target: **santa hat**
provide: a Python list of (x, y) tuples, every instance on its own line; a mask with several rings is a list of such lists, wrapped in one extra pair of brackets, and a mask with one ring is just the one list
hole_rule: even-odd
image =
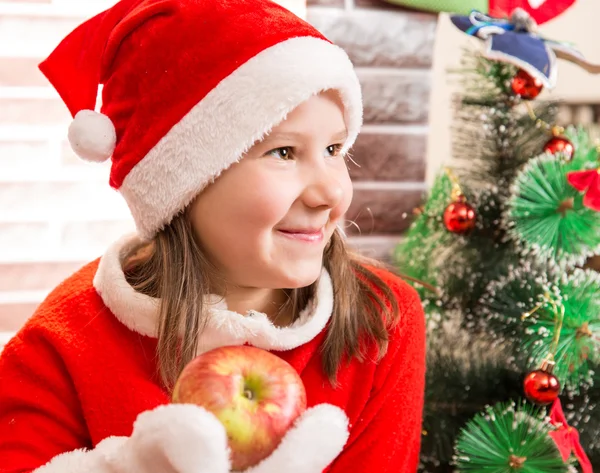
[[(100, 162), (112, 157), (110, 185), (121, 193), (127, 202), (141, 238), (149, 239), (190, 203), (197, 194), (300, 104), (312, 96), (328, 89), (338, 90), (342, 99), (348, 136), (341, 152), (346, 152), (355, 140), (362, 122), (362, 107), (360, 86), (351, 62), (344, 51), (333, 44), (307, 23), (279, 5), (266, 0), (124, 0), (84, 23), (69, 34), (39, 67), (61, 96), (74, 118), (69, 130), (69, 140), (75, 152), (84, 159)], [(101, 114), (95, 111), (99, 84), (103, 84)]]

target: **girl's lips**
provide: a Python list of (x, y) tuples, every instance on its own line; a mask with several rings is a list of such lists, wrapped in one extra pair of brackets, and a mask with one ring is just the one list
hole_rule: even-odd
[(319, 229), (279, 229), (278, 232), (284, 236), (291, 239), (300, 241), (311, 242), (321, 242), (324, 237), (323, 227)]

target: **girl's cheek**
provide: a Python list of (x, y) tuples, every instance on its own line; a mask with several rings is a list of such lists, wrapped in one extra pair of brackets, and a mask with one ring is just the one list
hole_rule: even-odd
[(262, 181), (261, 185), (256, 187), (256, 199), (266, 206), (276, 209), (289, 208), (294, 201), (296, 201), (301, 194), (302, 188), (300, 180), (289, 177), (276, 175)]
[(297, 198), (291, 186), (281, 186), (281, 184), (275, 183), (265, 184), (259, 189), (252, 192), (250, 196), (243, 201), (243, 208), (241, 214), (247, 219), (255, 224), (261, 224), (265, 226), (272, 226), (276, 224), (285, 217)]

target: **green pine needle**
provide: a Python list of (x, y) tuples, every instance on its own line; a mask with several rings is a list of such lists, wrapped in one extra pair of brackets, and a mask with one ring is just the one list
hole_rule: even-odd
[[(461, 91), (456, 97), (452, 130), (452, 159), (471, 188), (493, 185), (504, 201), (515, 175), (528, 160), (540, 151), (548, 140), (547, 132), (536, 125), (524, 108), (519, 106), (523, 101), (512, 92), (511, 82), (517, 70), (514, 65), (488, 60), (478, 53), (470, 53), (463, 57), (460, 81)], [(530, 102), (536, 117), (548, 123), (553, 123), (556, 111), (556, 104), (540, 101)]]
[(531, 160), (517, 176), (511, 189), (513, 194), (508, 200), (505, 225), (509, 230), (509, 234), (523, 245), (527, 253), (535, 254), (544, 259), (552, 259), (563, 265), (581, 264), (600, 248), (600, 213), (583, 206), (583, 195), (568, 183), (566, 175), (569, 171), (579, 170), (592, 159), (596, 160), (596, 153), (581, 135), (572, 130), (568, 137), (576, 143), (577, 152), (571, 162), (565, 162), (561, 155), (554, 156), (543, 154)]
[(593, 382), (592, 386), (582, 389), (579, 394), (569, 393), (563, 399), (563, 406), (565, 414), (569, 424), (579, 432), (581, 444), (583, 445), (593, 465), (600, 465), (600, 415), (597, 414), (600, 412), (600, 372), (597, 370), (593, 377)]
[(467, 424), (457, 440), (455, 461), (459, 472), (496, 473), (566, 473), (569, 467), (564, 463), (554, 442), (548, 434), (552, 428), (544, 419), (544, 411), (525, 404), (516, 408), (513, 403), (506, 404), (500, 403), (492, 407), (488, 407), (485, 412), (477, 415)]
[[(452, 236), (444, 228), (442, 218), (443, 212), (449, 200), (451, 184), (446, 174), (440, 174), (431, 189), (427, 201), (406, 232), (402, 241), (396, 248), (394, 257), (396, 266), (401, 273), (424, 282), (430, 286), (438, 288), (439, 282), (436, 276), (435, 263), (435, 253), (441, 248), (447, 247)], [(417, 290), (422, 300), (425, 311), (429, 319), (433, 318), (440, 319), (439, 305), (442, 294), (433, 292), (428, 288), (418, 283), (411, 282)]]
[[(557, 351), (554, 356), (556, 363), (554, 373), (570, 391), (579, 392), (582, 383), (590, 385), (594, 371), (599, 368), (600, 360), (600, 274), (593, 271), (576, 269), (571, 275), (563, 275), (554, 290), (558, 303), (564, 306), (564, 316)], [(525, 349), (530, 351), (532, 364), (537, 367), (548, 354), (548, 340), (552, 340), (556, 333), (555, 315), (548, 305), (544, 310), (538, 311), (533, 316), (523, 341)]]
[[(557, 308), (564, 307), (564, 312), (558, 345), (554, 358), (556, 365), (553, 371), (563, 386), (575, 393), (579, 392), (582, 384), (590, 384), (594, 371), (600, 363), (600, 274), (589, 270), (576, 270), (568, 276), (555, 268), (543, 271), (539, 268), (526, 263), (522, 268), (511, 271), (510, 275), (491, 283), (482, 301), (482, 312), (493, 334), (505, 340), (512, 340), (515, 350), (530, 369), (536, 369), (550, 353), (557, 329)], [(540, 305), (530, 316), (523, 318), (523, 314), (533, 310)], [(555, 305), (544, 301), (547, 293)]]

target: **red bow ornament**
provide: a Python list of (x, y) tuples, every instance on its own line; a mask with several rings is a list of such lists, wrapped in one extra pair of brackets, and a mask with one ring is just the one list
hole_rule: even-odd
[(581, 192), (585, 192), (583, 201), (583, 205), (596, 211), (600, 211), (600, 168), (596, 169), (571, 172), (567, 173), (567, 180), (572, 186)]
[(565, 416), (559, 399), (556, 399), (554, 402), (550, 412), (550, 423), (558, 428), (549, 433), (557, 446), (565, 463), (573, 452), (577, 459), (583, 473), (593, 473), (592, 467), (591, 463), (579, 441), (579, 434), (577, 430), (569, 426)]

